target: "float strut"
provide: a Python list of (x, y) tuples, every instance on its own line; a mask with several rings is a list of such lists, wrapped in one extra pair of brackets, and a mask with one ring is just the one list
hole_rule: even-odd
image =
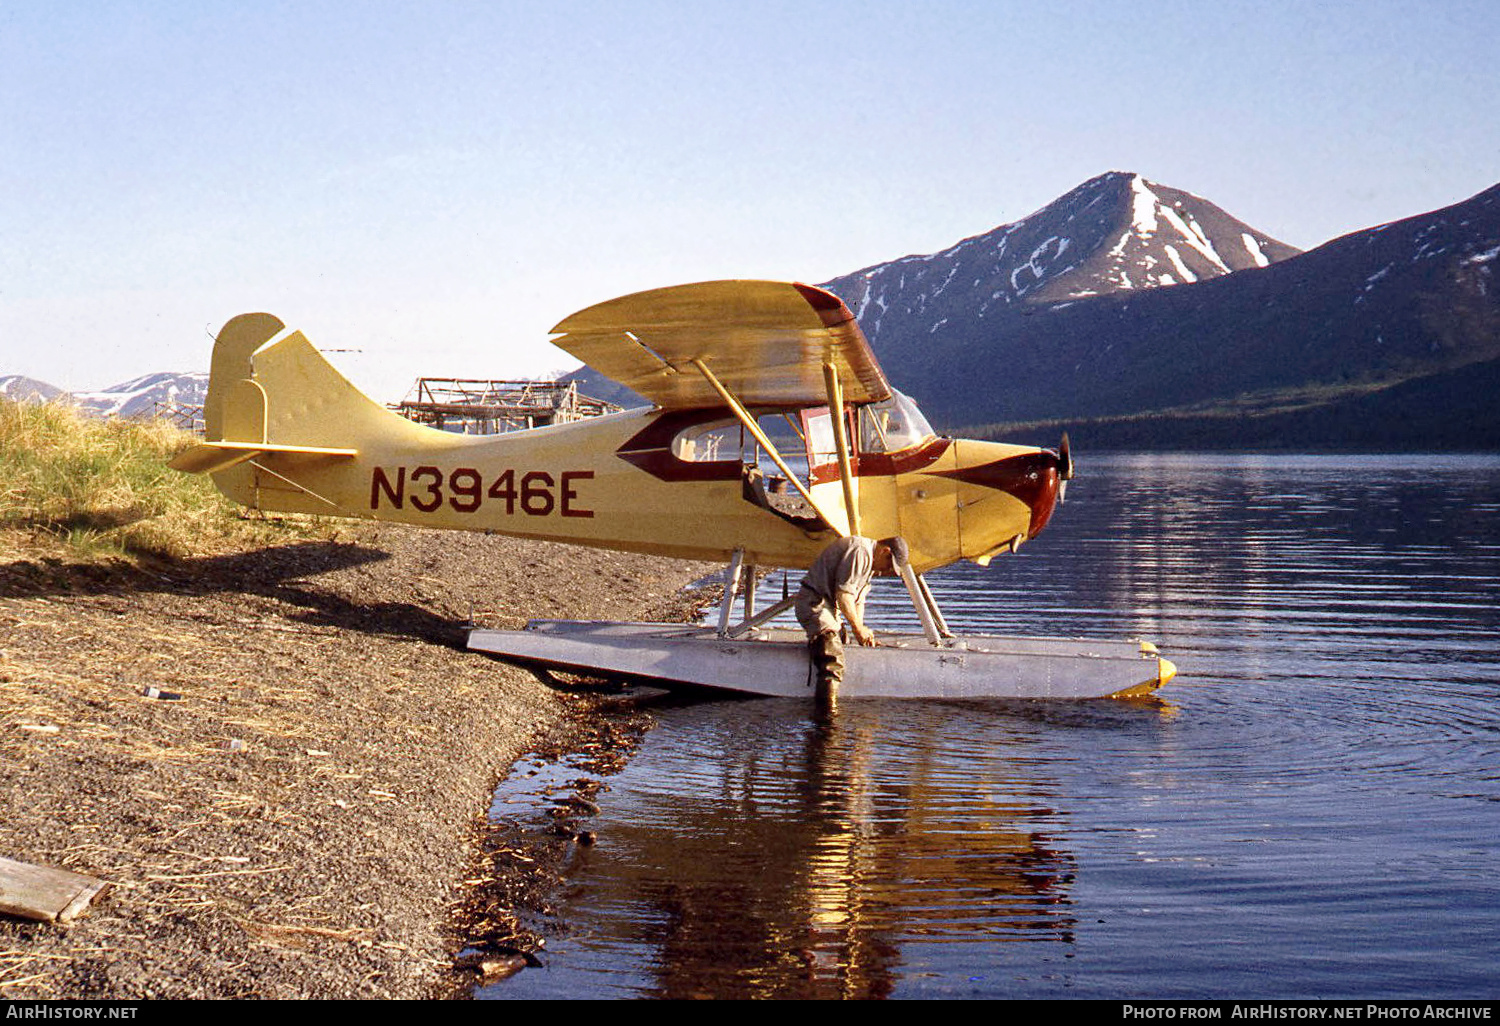
[(932, 614), (939, 633), (945, 638), (950, 638), (954, 636), (947, 624), (923, 575), (915, 574), (925, 601)]
[(736, 595), (739, 587), (744, 560), (744, 548), (734, 549), (730, 562), (721, 605), (717, 634), (722, 637), (727, 635)]
[(925, 582), (908, 564), (900, 569), (900, 573), (914, 607), (922, 624), (923, 630), (929, 644), (936, 646), (941, 645), (943, 639), (953, 637), (946, 624)]

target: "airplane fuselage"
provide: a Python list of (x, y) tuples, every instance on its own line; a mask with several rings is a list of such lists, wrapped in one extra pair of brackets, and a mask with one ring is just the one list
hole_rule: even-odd
[[(760, 566), (807, 566), (836, 534), (832, 525), (818, 516), (788, 517), (747, 497), (748, 466), (737, 449), (725, 459), (689, 460), (674, 452), (671, 440), (698, 424), (723, 423), (729, 412), (711, 409), (690, 413), (637, 410), (584, 421), (493, 436), (458, 435), (426, 428), (364, 443), (353, 460), (270, 454), (216, 473), (215, 480), (226, 495), (253, 508), (355, 517), (449, 529), (476, 530), (681, 558), (722, 560), (739, 547)], [(1029, 448), (933, 437), (908, 453), (860, 455), (856, 467), (857, 495), (863, 532), (878, 537), (900, 534), (907, 538), (918, 570), (993, 554), (1015, 539), (1027, 540), (1044, 525), (1057, 495), (1056, 473), (1046, 457)], [(820, 505), (842, 510), (839, 481), (819, 481), (815, 472), (811, 488)], [(664, 436), (665, 445), (642, 450), (639, 439)]]
[[(267, 314), (236, 317), (218, 335), (206, 411), (207, 439), (172, 462), (177, 469), (210, 473), (223, 494), (252, 508), (370, 519), (449, 529), (477, 530), (678, 558), (723, 561), (738, 549), (757, 566), (806, 567), (834, 537), (856, 530), (870, 537), (904, 536), (918, 573), (962, 559), (983, 561), (1034, 537), (1046, 523), (1057, 499), (1065, 458), (1037, 448), (937, 437), (904, 395), (846, 406), (836, 458), (829, 408), (800, 403), (735, 411), (728, 407), (649, 408), (503, 435), (469, 436), (418, 425), (372, 402), (329, 365), (304, 337)], [(755, 439), (751, 417), (780, 424), (804, 471), (762, 465), (770, 435)], [(790, 483), (807, 500), (800, 506), (783, 494)]]

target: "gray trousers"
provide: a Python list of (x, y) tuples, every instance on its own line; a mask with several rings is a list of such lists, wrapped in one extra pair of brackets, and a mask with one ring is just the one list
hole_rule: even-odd
[(807, 635), (810, 658), (817, 672), (820, 691), (830, 687), (836, 688), (844, 676), (844, 654), (838, 613), (832, 604), (810, 589), (805, 587), (799, 591), (794, 608), (797, 619)]

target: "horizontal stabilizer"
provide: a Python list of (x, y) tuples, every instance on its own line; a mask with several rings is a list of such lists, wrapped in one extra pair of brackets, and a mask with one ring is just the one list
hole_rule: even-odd
[(264, 454), (274, 454), (295, 457), (326, 457), (351, 458), (357, 455), (356, 449), (282, 445), (253, 442), (216, 441), (197, 444), (175, 457), (168, 465), (172, 469), (188, 473), (215, 473)]

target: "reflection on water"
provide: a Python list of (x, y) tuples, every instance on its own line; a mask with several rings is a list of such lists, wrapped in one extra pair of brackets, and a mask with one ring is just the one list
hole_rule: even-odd
[[(704, 762), (708, 753), (694, 743), (666, 755), (673, 786), (631, 794), (632, 816), (603, 855), (655, 919), (640, 937), (659, 946), (650, 992), (675, 997), (706, 993), (749, 997), (785, 994), (788, 974), (797, 981), (795, 993), (811, 996), (882, 996), (892, 991), (903, 964), (905, 942), (964, 942), (974, 937), (1067, 936), (1073, 927), (1065, 898), (1073, 860), (1032, 824), (1053, 814), (997, 765), (995, 774), (978, 773), (939, 757), (943, 740), (929, 735), (930, 722), (904, 720), (902, 708), (855, 703), (830, 731), (810, 728), (803, 703), (774, 702), (712, 708), (672, 720), (701, 739), (713, 737), (718, 760), (727, 749), (745, 754), (731, 766)], [(637, 925), (627, 916), (615, 923), (627, 944)]]
[[(1496, 831), (1500, 797), (1500, 458), (1213, 456), (1102, 457), (1085, 465), (1049, 530), (1016, 558), (932, 576), (950, 623), (998, 632), (1150, 637), (1183, 672), (1163, 693), (1172, 704), (845, 702), (832, 724), (815, 724), (807, 704), (776, 701), (711, 702), (663, 708), (640, 752), (600, 798), (597, 846), (579, 850), (546, 961), (479, 996), (664, 996), (1491, 997), (1500, 942)], [(883, 623), (913, 622), (899, 592), (885, 593)]]

